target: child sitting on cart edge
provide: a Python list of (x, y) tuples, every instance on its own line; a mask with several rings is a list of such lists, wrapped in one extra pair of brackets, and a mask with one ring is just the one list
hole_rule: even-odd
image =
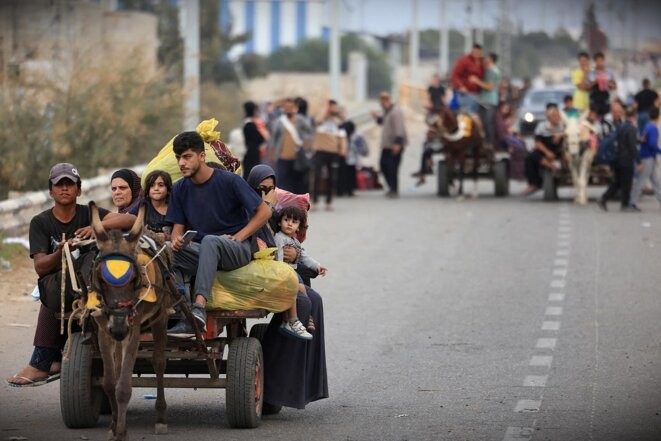
[[(306, 225), (307, 217), (304, 211), (296, 206), (288, 206), (282, 208), (278, 214), (277, 225), (278, 232), (275, 235), (275, 241), (278, 248), (277, 260), (283, 261), (283, 250), (285, 246), (293, 246), (300, 251), (298, 263), (315, 271), (320, 275), (325, 276), (328, 270), (309, 255), (302, 246), (300, 242), (295, 236), (298, 230)], [(307, 331), (300, 322), (297, 316), (295, 301), (294, 304), (287, 312), (288, 319), (283, 321), (280, 329), (281, 331), (303, 339), (311, 339), (312, 335), (308, 332), (314, 332), (315, 328), (314, 322), (310, 316), (307, 326)], [(300, 274), (299, 277), (299, 292), (304, 295), (307, 295), (307, 291)], [(290, 264), (295, 270), (297, 267), (297, 263)]]

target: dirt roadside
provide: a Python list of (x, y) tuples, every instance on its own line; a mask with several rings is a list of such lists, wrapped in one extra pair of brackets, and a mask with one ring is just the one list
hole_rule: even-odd
[(40, 303), (33, 301), (31, 294), (36, 284), (37, 276), (34, 270), (32, 261), (29, 257), (27, 250), (23, 250), (10, 257), (11, 268), (8, 272), (0, 269), (0, 378), (4, 379), (12, 375), (28, 362), (30, 354)]

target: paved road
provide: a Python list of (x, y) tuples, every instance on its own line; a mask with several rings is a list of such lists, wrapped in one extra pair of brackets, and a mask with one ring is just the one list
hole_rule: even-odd
[[(310, 404), (304, 411), (285, 409), (279, 415), (265, 418), (257, 430), (230, 430), (224, 421), (224, 391), (167, 390), (170, 435), (153, 436), (153, 401), (142, 398), (150, 389), (135, 389), (129, 419), (132, 440), (255, 440), (661, 440), (661, 304), (659, 300), (661, 281), (661, 211), (651, 197), (643, 200), (643, 214), (602, 213), (594, 207), (573, 207), (568, 190), (560, 193), (566, 198), (558, 203), (543, 203), (540, 197), (495, 199), (489, 182), (482, 182), (479, 200), (438, 199), (431, 184), (413, 191), (411, 179), (405, 177), (401, 199), (387, 201), (379, 191), (337, 201), (335, 213), (312, 213), (307, 250), (330, 269), (328, 277), (313, 283), (325, 300), (330, 399)], [(102, 417), (98, 429), (68, 431), (61, 422), (57, 382), (35, 389), (0, 389), (0, 440), (20, 435), (31, 440), (104, 439), (108, 416)], [(0, 359), (4, 373), (22, 364), (33, 329), (11, 328), (11, 344), (3, 343)], [(414, 170), (418, 159), (412, 148), (405, 158), (402, 177)]]

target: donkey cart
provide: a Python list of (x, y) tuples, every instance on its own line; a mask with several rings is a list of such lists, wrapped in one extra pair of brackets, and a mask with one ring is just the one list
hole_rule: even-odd
[[(233, 428), (255, 428), (260, 424), (263, 400), (263, 358), (260, 340), (266, 330), (267, 324), (257, 324), (253, 326), (248, 337), (246, 320), (266, 317), (269, 313), (264, 309), (242, 311), (208, 310), (207, 332), (204, 338), (189, 340), (168, 338), (165, 350), (167, 363), (164, 380), (165, 388), (205, 388), (226, 389), (226, 413), (229, 426)], [(102, 386), (104, 371), (96, 337), (97, 329), (85, 334), (78, 332), (71, 334), (65, 349), (70, 354), (67, 362), (62, 364), (60, 390), (61, 411), (65, 425), (70, 428), (84, 428), (96, 426), (100, 413), (109, 413), (107, 399)], [(151, 334), (142, 334), (131, 381), (133, 387), (156, 388), (156, 379), (151, 361), (154, 349)], [(225, 346), (229, 348), (227, 358), (223, 358)], [(224, 336), (218, 336), (225, 329)]]

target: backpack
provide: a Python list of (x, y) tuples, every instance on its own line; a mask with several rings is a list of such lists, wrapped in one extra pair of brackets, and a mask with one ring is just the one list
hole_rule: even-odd
[(609, 133), (600, 140), (597, 153), (597, 158), (599, 162), (606, 164), (613, 164), (617, 160), (618, 154), (618, 139), (620, 132), (620, 128), (624, 125), (622, 124), (614, 130)]

